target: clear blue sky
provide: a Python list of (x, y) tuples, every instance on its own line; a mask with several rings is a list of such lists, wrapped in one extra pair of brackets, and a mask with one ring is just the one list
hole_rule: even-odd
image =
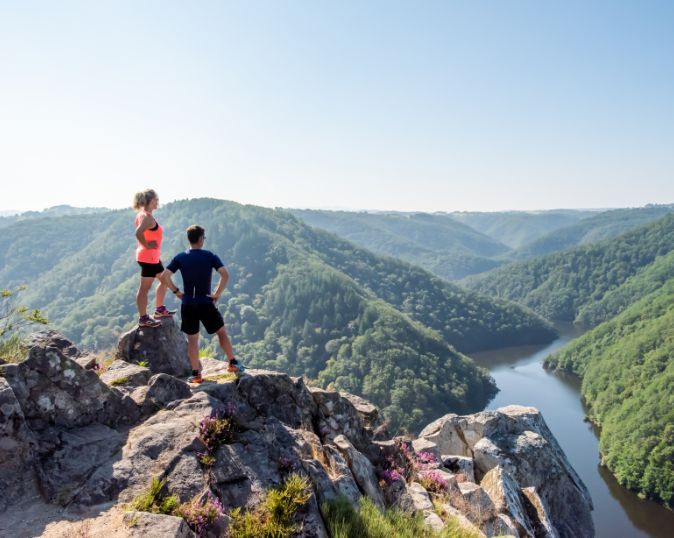
[(0, 209), (35, 209), (57, 204), (121, 207), (127, 205), (134, 190), (154, 186), (164, 202), (179, 198), (210, 196), (266, 206), (365, 208), (408, 210), (485, 210), (566, 207), (609, 207), (674, 202), (674, 1), (472, 1), (456, 2), (296, 1), (180, 2), (156, 1), (0, 2)]

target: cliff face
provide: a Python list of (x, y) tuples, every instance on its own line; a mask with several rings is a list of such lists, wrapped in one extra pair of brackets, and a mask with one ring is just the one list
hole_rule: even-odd
[[(591, 503), (587, 490), (572, 469), (538, 411), (515, 406), (466, 416), (448, 415), (430, 424), (416, 440), (386, 439), (385, 427), (376, 407), (356, 396), (309, 387), (303, 379), (256, 369), (237, 379), (226, 373), (225, 364), (212, 359), (203, 359), (206, 382), (196, 387), (160, 370), (160, 355), (171, 356), (170, 369), (176, 374), (175, 355), (176, 327), (168, 321), (151, 340), (135, 333), (130, 347), (128, 334), (119, 354), (130, 361), (152, 354), (151, 368), (118, 359), (99, 375), (93, 360), (53, 333), (34, 338), (27, 359), (0, 368), (0, 536), (194, 536), (225, 536), (247, 511), (252, 513), (267, 502), (270, 491), (280, 491), (295, 475), (304, 478), (310, 494), (291, 515), (292, 536), (329, 536), (320, 506), (339, 496), (356, 505), (363, 495), (381, 508), (392, 506), (423, 514), (427, 524), (441, 530), (449, 518), (479, 535), (546, 536), (592, 536)], [(138, 496), (146, 492), (154, 477), (161, 488), (154, 501), (173, 496), (184, 508), (158, 510), (153, 515), (139, 510)], [(204, 525), (191, 515), (198, 506), (215, 507)]]

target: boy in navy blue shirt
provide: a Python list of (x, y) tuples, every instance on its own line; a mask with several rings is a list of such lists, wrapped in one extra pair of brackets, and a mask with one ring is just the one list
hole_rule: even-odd
[[(202, 249), (205, 239), (205, 229), (195, 224), (187, 228), (187, 233), (190, 249), (175, 256), (162, 275), (162, 281), (182, 300), (181, 311), (181, 329), (188, 337), (188, 355), (192, 370), (192, 376), (188, 381), (201, 384), (202, 380), (199, 358), (199, 323), (203, 324), (208, 334), (217, 334), (220, 346), (229, 360), (228, 371), (237, 372), (242, 370), (234, 356), (232, 346), (225, 329), (223, 317), (215, 306), (226, 286), (229, 275), (219, 257), (210, 251)], [(211, 292), (211, 280), (213, 269), (221, 275), (216, 291)], [(180, 270), (183, 281), (183, 292), (174, 284), (171, 277)]]

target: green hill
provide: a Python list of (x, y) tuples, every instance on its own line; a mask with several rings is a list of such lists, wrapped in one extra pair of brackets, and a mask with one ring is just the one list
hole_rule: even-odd
[(495, 212), (455, 212), (448, 214), (454, 219), (461, 222), (501, 243), (513, 248), (519, 248), (554, 230), (574, 224), (584, 218), (594, 215), (597, 211), (579, 210), (552, 210), (548, 211), (517, 211)]
[(674, 278), (670, 278), (662, 287), (629, 307), (617, 317), (596, 327), (547, 360), (545, 366), (572, 372), (582, 377), (582, 395), (588, 406), (590, 419), (601, 428), (600, 447), (603, 462), (614, 474), (620, 483), (645, 495), (674, 507)]
[(584, 309), (589, 309), (585, 321), (593, 321), (595, 314), (589, 315), (593, 303), (600, 303), (608, 309), (606, 314), (597, 315), (596, 320), (605, 319), (611, 313), (617, 313), (616, 307), (607, 306), (611, 300), (622, 292), (616, 291), (632, 277), (662, 256), (674, 250), (674, 213), (610, 240), (516, 263), (496, 269), (486, 274), (467, 278), (463, 283), (473, 290), (526, 305), (548, 319), (572, 321), (577, 320)]
[[(297, 375), (304, 374), (366, 396), (385, 409), (396, 427), (414, 428), (443, 412), (479, 410), (495, 391), (489, 376), (456, 350), (469, 351), (552, 340), (554, 332), (546, 322), (527, 310), (462, 289), (405, 262), (379, 256), (325, 232), (311, 228), (286, 211), (265, 209), (212, 199), (201, 199), (172, 203), (156, 213), (166, 231), (163, 261), (185, 248), (184, 229), (195, 221), (207, 227), (207, 247), (220, 255), (228, 268), (232, 280), (220, 304), (239, 355), (252, 366), (268, 366)], [(133, 212), (114, 211), (98, 214), (27, 220), (7, 227), (0, 240), (0, 287), (9, 288), (25, 282), (30, 287), (21, 296), (25, 305), (42, 308), (56, 328), (86, 347), (107, 348), (134, 323), (138, 268), (133, 260)]]
[(648, 207), (609, 210), (583, 219), (573, 225), (564, 227), (547, 234), (520, 248), (511, 254), (512, 259), (520, 259), (552, 253), (580, 245), (586, 245), (618, 236), (632, 229), (662, 217), (673, 210), (670, 206), (646, 206)]
[(333, 233), (358, 245), (380, 254), (396, 257), (420, 266), (441, 277), (451, 280), (492, 269), (503, 263), (491, 258), (509, 251), (508, 247), (443, 214), (408, 213), (377, 213), (309, 210), (291, 210), (292, 213), (308, 224)]

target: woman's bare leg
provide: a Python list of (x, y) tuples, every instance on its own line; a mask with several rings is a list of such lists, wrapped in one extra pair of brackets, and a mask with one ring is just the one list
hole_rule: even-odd
[(163, 272), (154, 277), (159, 281), (159, 285), (157, 286), (156, 293), (156, 308), (159, 308), (160, 306), (164, 306), (165, 297), (168, 289), (166, 285), (162, 282), (161, 277), (163, 274)]
[(137, 291), (136, 298), (137, 306), (139, 314), (141, 317), (147, 314), (148, 294), (154, 280), (154, 277), (141, 277), (139, 287)]

